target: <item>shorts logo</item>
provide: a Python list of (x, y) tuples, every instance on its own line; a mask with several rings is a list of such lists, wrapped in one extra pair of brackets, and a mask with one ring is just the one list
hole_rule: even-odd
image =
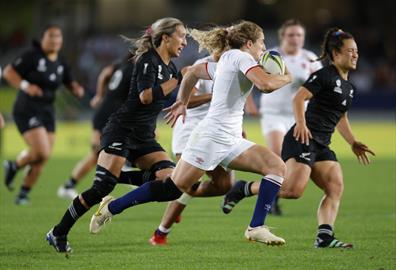
[(108, 148), (117, 150), (121, 151), (123, 149), (117, 146), (122, 146), (123, 143), (115, 142), (113, 143), (111, 144), (113, 145), (108, 146)]
[(37, 117), (33, 117), (31, 118), (30, 118), (28, 123), (29, 127), (33, 127), (41, 125), (40, 124), (40, 123)]
[(202, 164), (204, 161), (205, 160), (199, 157), (198, 156), (195, 160), (198, 164)]
[(308, 161), (311, 161), (310, 157), (309, 157), (311, 153), (309, 152), (305, 153), (301, 153), (301, 155), (299, 157)]

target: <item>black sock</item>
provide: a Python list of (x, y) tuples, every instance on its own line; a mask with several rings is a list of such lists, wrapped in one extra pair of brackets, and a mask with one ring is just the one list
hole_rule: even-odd
[(252, 194), (251, 187), (254, 182), (252, 181), (253, 182), (246, 183), (244, 190), (244, 193), (245, 197), (249, 197), (253, 195)]
[(26, 198), (28, 195), (31, 189), (31, 187), (21, 186), (21, 187), (18, 197), (22, 198)]
[(146, 182), (153, 181), (152, 176), (150, 171), (146, 170), (136, 170), (132, 171), (121, 171), (119, 178), (117, 180), (118, 183), (131, 185), (140, 186)]
[(317, 237), (326, 242), (331, 240), (334, 238), (334, 234), (332, 226), (328, 224), (320, 224), (318, 228), (318, 232)]
[(72, 227), (79, 217), (80, 217), (84, 214), (89, 210), (84, 207), (80, 201), (79, 197), (76, 197), (66, 211), (59, 224), (55, 226), (53, 232), (55, 236), (67, 235)]
[(78, 182), (75, 178), (71, 177), (70, 178), (64, 185), (65, 188), (67, 189), (74, 188)]
[(11, 165), (15, 171), (19, 170), (20, 169), (16, 161), (17, 160), (13, 161), (10, 161)]

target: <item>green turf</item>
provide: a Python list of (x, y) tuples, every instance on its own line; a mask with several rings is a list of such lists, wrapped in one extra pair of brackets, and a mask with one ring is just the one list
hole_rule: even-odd
[[(345, 192), (336, 226), (337, 236), (344, 241), (351, 241), (357, 247), (352, 250), (319, 250), (312, 248), (317, 224), (315, 214), (321, 193), (313, 184), (309, 185), (302, 199), (294, 201), (282, 200), (285, 217), (269, 217), (268, 225), (275, 227), (274, 232), (284, 237), (288, 241), (285, 247), (268, 247), (264, 245), (245, 241), (243, 233), (250, 218), (255, 200), (251, 198), (243, 202), (227, 217), (219, 209), (221, 198), (195, 199), (184, 213), (182, 223), (175, 226), (170, 236), (170, 245), (166, 247), (153, 247), (146, 243), (152, 232), (159, 223), (165, 204), (154, 203), (133, 208), (116, 217), (103, 233), (95, 236), (88, 233), (88, 225), (92, 211), (82, 218), (72, 230), (69, 239), (75, 251), (68, 260), (56, 253), (44, 240), (45, 233), (58, 221), (68, 205), (67, 201), (58, 199), (55, 193), (58, 186), (65, 180), (74, 164), (89, 148), (89, 125), (83, 123), (76, 125), (63, 124), (59, 126), (57, 143), (53, 158), (49, 161), (38, 184), (31, 194), (32, 206), (17, 207), (13, 203), (15, 192), (10, 193), (0, 186), (0, 269), (277, 269), (396, 269), (396, 211), (395, 124), (376, 124), (352, 123), (359, 137), (375, 149), (378, 156), (369, 167), (360, 166), (350, 154), (348, 149), (337, 136), (334, 141), (334, 148), (337, 152), (343, 167), (345, 179)], [(10, 158), (24, 147), (12, 124), (8, 124), (3, 137), (4, 157)], [(248, 134), (252, 140), (259, 141), (261, 137), (255, 122), (247, 123)], [(161, 126), (158, 136), (165, 146), (169, 148), (169, 129)], [(131, 190), (125, 186), (118, 186), (114, 192), (117, 196)], [(80, 192), (90, 185), (92, 174), (79, 187)], [(241, 178), (258, 179), (253, 174), (237, 174)], [(20, 185), (22, 173), (16, 177)]]

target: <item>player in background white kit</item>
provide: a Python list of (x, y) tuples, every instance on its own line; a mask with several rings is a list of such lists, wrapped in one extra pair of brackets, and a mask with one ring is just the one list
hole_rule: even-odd
[[(281, 150), (284, 136), (290, 128), (295, 122), (293, 112), (292, 100), (297, 90), (306, 80), (310, 74), (320, 69), (322, 66), (319, 61), (311, 62), (318, 58), (316, 54), (303, 48), (304, 47), (305, 29), (301, 22), (295, 19), (289, 19), (282, 24), (278, 31), (280, 43), (280, 46), (271, 49), (279, 52), (293, 77), (292, 83), (287, 85), (276, 91), (268, 94), (262, 94), (260, 99), (261, 127), (266, 142), (269, 149), (279, 156), (281, 155)], [(233, 204), (239, 199), (231, 194), (235, 190), (240, 188), (242, 192), (246, 184), (250, 190), (248, 195), (257, 194), (257, 185), (252, 185), (251, 183), (245, 183), (238, 181), (229, 194), (232, 198), (225, 198), (230, 204), (227, 209), (223, 209), (227, 213), (231, 212)], [(278, 203), (278, 198), (277, 196), (271, 209), (271, 213), (275, 215), (281, 215), (282, 213)]]
[[(257, 62), (265, 47), (263, 30), (257, 25), (251, 22), (244, 21), (231, 27), (223, 39), (216, 35), (218, 46), (223, 48), (229, 45), (230, 49), (223, 54), (217, 65), (212, 98), (208, 114), (193, 131), (178, 163), (171, 176), (164, 181), (151, 181), (113, 201), (103, 201), (98, 211), (99, 215), (94, 215), (91, 220), (97, 224), (99, 229), (115, 215), (126, 209), (137, 205), (155, 201), (170, 201), (179, 198), (183, 192), (187, 192), (204, 174), (220, 165), (226, 168), (256, 173), (263, 176), (252, 219), (244, 234), (247, 239), (273, 245), (284, 245), (285, 240), (271, 233), (268, 228), (264, 226), (265, 219), (273, 201), (281, 186), (286, 170), (284, 162), (276, 155), (268, 149), (242, 138), (243, 111), (246, 100), (252, 89), (254, 84), (260, 91), (271, 92), (291, 82), (292, 78), (288, 71), (283, 75), (267, 74)], [(191, 91), (199, 79), (209, 79), (214, 77), (213, 70), (215, 64), (207, 63), (191, 67), (183, 79), (177, 101), (169, 108), (166, 116), (167, 122), (173, 126), (179, 115), (184, 120)], [(211, 31), (198, 31), (207, 36)]]

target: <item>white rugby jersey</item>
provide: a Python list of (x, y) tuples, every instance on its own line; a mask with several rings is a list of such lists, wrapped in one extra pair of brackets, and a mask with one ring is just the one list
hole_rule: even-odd
[(270, 50), (278, 51), (284, 59), (286, 65), (293, 77), (292, 83), (288, 84), (281, 88), (271, 93), (261, 95), (260, 110), (261, 114), (280, 114), (282, 115), (293, 114), (292, 100), (297, 90), (308, 78), (310, 74), (320, 69), (322, 66), (319, 61), (313, 62), (309, 61), (317, 59), (317, 56), (313, 52), (303, 49), (302, 49), (300, 53), (296, 55), (286, 55), (278, 46)]
[[(207, 113), (209, 108), (210, 102), (208, 102), (197, 107), (191, 108), (187, 110), (186, 115), (186, 122), (190, 119), (194, 118), (203, 119)], [(195, 86), (197, 90), (195, 94), (193, 95), (197, 96), (205, 94), (209, 94), (212, 93), (213, 84), (213, 80), (204, 80), (200, 79)], [(193, 64), (196, 65), (204, 63), (211, 62), (215, 63), (213, 57), (209, 56), (207, 56), (207, 57), (199, 59)]]
[(207, 63), (207, 69), (210, 77), (215, 77), (212, 94), (212, 99), (208, 113), (204, 120), (208, 125), (208, 129), (214, 132), (219, 131), (217, 139), (225, 139), (230, 135), (234, 137), (241, 137), (242, 131), (242, 126), (245, 102), (252, 89), (253, 84), (245, 75), (251, 68), (258, 66), (257, 61), (248, 53), (235, 48), (224, 53), (217, 64), (211, 63)]

